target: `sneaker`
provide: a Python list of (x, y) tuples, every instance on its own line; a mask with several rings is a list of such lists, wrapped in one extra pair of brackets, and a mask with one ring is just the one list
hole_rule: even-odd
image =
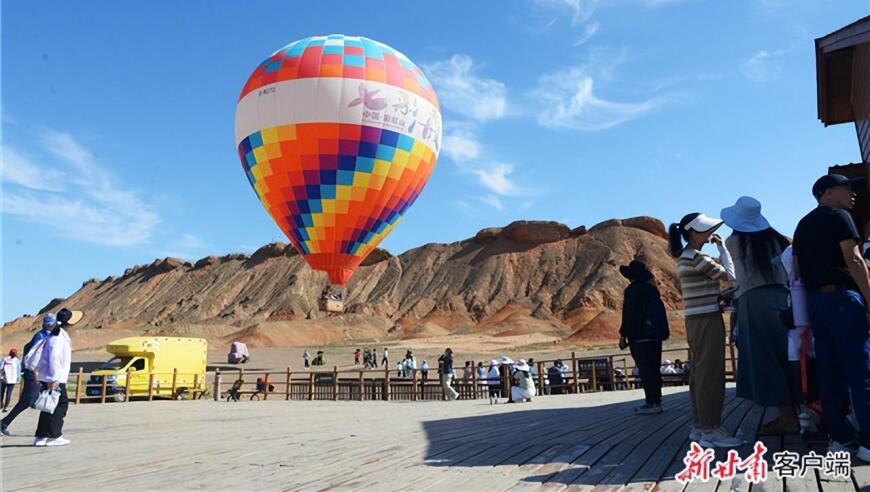
[(662, 413), (662, 407), (659, 403), (658, 405), (654, 404), (645, 404), (634, 409), (635, 414), (655, 414)]
[(701, 438), (703, 433), (700, 429), (694, 426), (692, 426), (689, 435), (689, 440), (695, 442), (700, 441)]
[[(849, 442), (843, 443), (836, 441), (830, 440), (828, 447), (828, 452), (834, 453), (841, 452), (845, 451), (851, 454), (855, 453), (855, 442)], [(870, 451), (867, 452), (870, 454)]]
[(47, 440), (47, 441), (44, 446), (62, 446), (66, 445), (70, 443), (70, 441), (66, 439), (62, 436), (56, 438)]
[(39, 447), (45, 447), (48, 440), (48, 438), (35, 438), (34, 442), (34, 446)]
[(720, 429), (717, 428), (711, 431), (703, 433), (698, 443), (703, 447), (708, 448), (712, 447), (725, 448), (731, 448), (740, 446), (744, 443), (742, 439), (728, 435)]
[(870, 451), (867, 447), (861, 446), (860, 446), (855, 456), (859, 459), (865, 462), (870, 462)]
[(11, 436), (11, 434), (8, 429), (8, 425), (4, 424), (0, 421), (0, 434), (4, 435), (5, 436)]

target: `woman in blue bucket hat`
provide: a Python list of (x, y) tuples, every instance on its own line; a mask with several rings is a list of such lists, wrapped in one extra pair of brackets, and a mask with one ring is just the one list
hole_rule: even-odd
[(788, 358), (788, 329), (780, 314), (789, 309), (788, 278), (780, 257), (791, 241), (775, 230), (761, 213), (761, 202), (751, 197), (739, 197), (735, 204), (722, 210), (721, 217), (734, 232), (726, 241), (726, 247), (731, 252), (735, 267), (735, 275), (739, 288), (736, 294), (737, 312), (737, 345), (739, 352), (737, 379), (737, 395), (762, 406), (779, 408), (778, 417), (762, 426), (761, 434), (777, 435), (800, 432), (797, 411), (800, 400), (798, 381), (790, 366)]

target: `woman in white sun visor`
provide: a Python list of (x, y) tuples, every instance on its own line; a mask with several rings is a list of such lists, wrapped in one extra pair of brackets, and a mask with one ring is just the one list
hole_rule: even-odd
[[(722, 220), (699, 213), (685, 215), (679, 223), (671, 224), (669, 231), (670, 252), (677, 260), (677, 274), (683, 296), (686, 330), (689, 349), (689, 358), (692, 368), (690, 372), (690, 394), (693, 416), (693, 426), (690, 438), (705, 447), (734, 447), (742, 444), (742, 440), (726, 434), (719, 430), (724, 400), (725, 380), (724, 362), (725, 354), (725, 327), (720, 309), (719, 298), (722, 280), (734, 281), (735, 276), (733, 262), (721, 238), (714, 232), (723, 224)], [(721, 257), (717, 260), (700, 251), (707, 242), (717, 245)]]

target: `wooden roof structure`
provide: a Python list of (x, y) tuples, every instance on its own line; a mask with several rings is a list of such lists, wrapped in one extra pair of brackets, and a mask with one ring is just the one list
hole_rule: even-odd
[(815, 39), (817, 70), (818, 117), (826, 126), (855, 121), (852, 100), (853, 66), (853, 53), (856, 46), (870, 43), (870, 15), (816, 40)]

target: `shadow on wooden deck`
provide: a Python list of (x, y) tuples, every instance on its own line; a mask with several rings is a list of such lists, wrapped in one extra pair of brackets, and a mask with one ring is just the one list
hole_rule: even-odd
[[(634, 408), (641, 403), (637, 401), (564, 409), (535, 409), (516, 403), (517, 411), (485, 416), (423, 422), (428, 442), (425, 464), (436, 467), (519, 467), (519, 471), (528, 474), (520, 478), (520, 485), (575, 486), (647, 490), (657, 483), (658, 490), (681, 490), (685, 487), (673, 478), (684, 468), (683, 459), (689, 448), (688, 434), (691, 426), (691, 412), (687, 391), (663, 397), (664, 413), (656, 415), (634, 415)], [(735, 397), (733, 388), (726, 393), (722, 424), (725, 432), (745, 438), (746, 444), (737, 450), (742, 458), (748, 457), (757, 438), (769, 448), (765, 457), (772, 468), (772, 453), (786, 449), (805, 454), (811, 449), (799, 436), (756, 436), (760, 424), (776, 416), (749, 402)], [(803, 478), (777, 480), (771, 469), (767, 482), (753, 487), (780, 490), (867, 490), (870, 486), (870, 468), (853, 458), (853, 473), (850, 480), (836, 480), (814, 472)], [(687, 490), (749, 490), (750, 484), (739, 474), (734, 480), (691, 483)], [(725, 460), (727, 450), (717, 450), (714, 462)], [(815, 452), (825, 454), (825, 446), (815, 446)]]

